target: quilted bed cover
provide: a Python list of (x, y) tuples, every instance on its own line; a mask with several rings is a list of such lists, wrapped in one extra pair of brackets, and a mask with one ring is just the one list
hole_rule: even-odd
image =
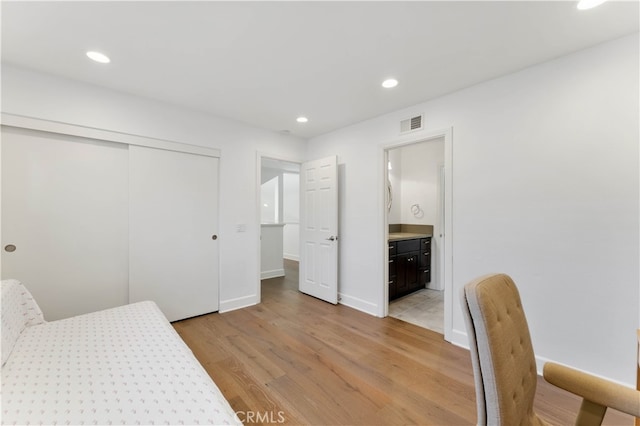
[(240, 423), (225, 398), (158, 308), (153, 302), (141, 302), (135, 304), (27, 327), (22, 332), (6, 363), (2, 368), (2, 424), (12, 424), (234, 424)]

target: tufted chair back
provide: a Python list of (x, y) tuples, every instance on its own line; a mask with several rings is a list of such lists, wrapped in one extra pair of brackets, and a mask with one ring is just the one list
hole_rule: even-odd
[(533, 410), (533, 404), (536, 391), (537, 375), (535, 359), (527, 323), (518, 290), (510, 277), (503, 274), (493, 274), (478, 278), (465, 286), (462, 295), (462, 304), (468, 331), (475, 383), (479, 426), (547, 425)]

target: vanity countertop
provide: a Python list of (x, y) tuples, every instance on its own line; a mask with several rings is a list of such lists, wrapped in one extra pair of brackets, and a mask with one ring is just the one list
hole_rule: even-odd
[(389, 233), (388, 236), (388, 241), (391, 242), (395, 241), (411, 239), (424, 238), (432, 237), (432, 234), (422, 233), (397, 232), (395, 233)]

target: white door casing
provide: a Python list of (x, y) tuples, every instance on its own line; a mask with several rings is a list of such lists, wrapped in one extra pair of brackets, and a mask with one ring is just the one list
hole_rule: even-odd
[[(442, 179), (444, 183), (443, 205), (442, 237), (438, 236), (442, 242), (441, 247), (442, 251), (441, 262), (442, 267), (440, 273), (443, 278), (444, 288), (444, 337), (446, 341), (453, 341), (453, 304), (457, 300), (453, 292), (453, 230), (452, 224), (453, 198), (452, 193), (453, 181), (452, 177), (453, 163), (453, 151), (452, 128), (425, 132), (421, 132), (405, 137), (381, 147), (381, 178), (381, 199), (385, 201), (382, 212), (384, 241), (388, 241), (388, 210), (386, 202), (388, 167), (388, 150), (438, 138), (444, 138), (444, 166)], [(380, 302), (380, 316), (384, 317), (388, 315), (388, 257), (388, 252), (386, 242), (381, 248), (384, 260), (384, 271), (381, 282)]]
[[(2, 279), (15, 278), (22, 282), (38, 302), (47, 321), (55, 320), (126, 304), (128, 300), (128, 188), (127, 145), (78, 137), (12, 127), (2, 126)], [(15, 245), (15, 251), (9, 252), (4, 247)]]
[(321, 159), (303, 163), (301, 167), (300, 192), (301, 196), (300, 233), (300, 259), (299, 288), (302, 292), (334, 304), (338, 301), (337, 281), (338, 275), (338, 199), (337, 156), (332, 156)]
[(218, 168), (219, 158), (138, 146), (131, 146), (129, 150), (130, 179), (129, 192), (130, 211), (129, 254), (129, 302), (152, 300), (157, 303), (167, 318), (172, 321), (217, 311), (219, 306), (218, 281), (218, 247), (217, 232)]

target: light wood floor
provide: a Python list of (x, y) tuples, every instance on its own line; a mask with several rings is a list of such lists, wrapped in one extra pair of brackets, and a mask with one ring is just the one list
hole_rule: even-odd
[[(469, 352), (445, 342), (442, 335), (393, 318), (376, 318), (341, 305), (335, 306), (297, 292), (297, 262), (286, 262), (287, 277), (262, 281), (262, 304), (223, 314), (210, 314), (174, 323), (175, 328), (200, 361), (245, 423), (277, 423), (321, 425), (474, 425), (476, 420), (474, 385)], [(573, 424), (579, 403), (575, 397), (548, 384), (540, 378), (535, 411), (557, 426)], [(633, 418), (610, 410), (604, 420), (607, 425), (632, 425)]]

